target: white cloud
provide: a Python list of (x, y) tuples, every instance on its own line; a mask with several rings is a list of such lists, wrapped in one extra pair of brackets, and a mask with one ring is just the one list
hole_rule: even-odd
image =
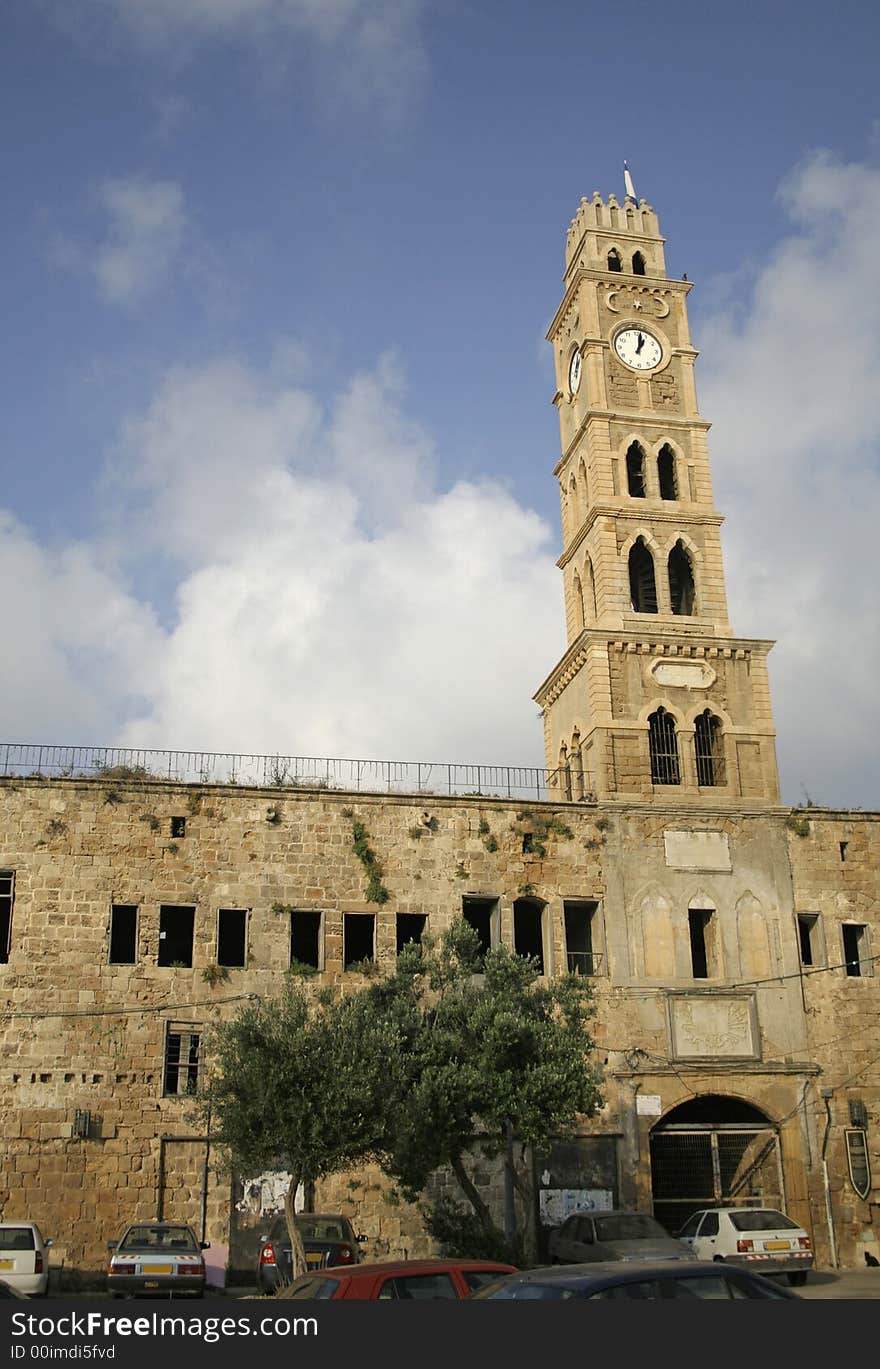
[(714, 424), (710, 446), (718, 506), (727, 516), (724, 539), (732, 621), (738, 633), (779, 638), (769, 660), (784, 789), (792, 802), (803, 798), (801, 784), (815, 801), (843, 805), (878, 805), (876, 773), (880, 770), (880, 712), (876, 682), (880, 675), (880, 623), (878, 619), (875, 545), (880, 517), (880, 412), (875, 399), (880, 364), (876, 230), (880, 209), (880, 172), (867, 166), (842, 164), (821, 153), (801, 165), (780, 187), (780, 201), (792, 218), (792, 230), (771, 252), (733, 313), (717, 313), (697, 340), (705, 355), (700, 364), (701, 407)]
[(189, 227), (182, 189), (176, 182), (132, 177), (105, 181), (96, 189), (95, 200), (103, 220), (100, 235), (91, 245), (65, 238), (55, 243), (52, 252), (54, 264), (93, 277), (100, 294), (109, 304), (133, 306), (167, 282), (179, 258)]

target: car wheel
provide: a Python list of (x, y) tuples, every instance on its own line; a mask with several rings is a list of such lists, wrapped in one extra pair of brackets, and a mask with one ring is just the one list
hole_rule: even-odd
[(713, 1258), (713, 1262), (720, 1263), (724, 1262), (724, 1256), (716, 1254)]
[(807, 1280), (807, 1271), (795, 1271), (788, 1274), (788, 1281), (791, 1286), (802, 1286), (806, 1284)]

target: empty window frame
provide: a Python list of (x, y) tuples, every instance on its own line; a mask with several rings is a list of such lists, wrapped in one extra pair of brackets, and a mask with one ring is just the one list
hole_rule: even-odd
[(412, 943), (421, 944), (427, 923), (427, 916), (423, 914), (396, 914), (396, 953), (399, 955), (406, 945)]
[(679, 539), (670, 552), (668, 559), (668, 572), (671, 610), (674, 615), (691, 616), (695, 613), (695, 584), (691, 559), (682, 541)]
[(658, 610), (654, 563), (652, 555), (643, 538), (639, 536), (630, 551), (628, 561), (631, 605), (634, 612), (656, 614)]
[(343, 917), (343, 966), (346, 971), (359, 966), (363, 961), (375, 961), (375, 914), (345, 913)]
[(871, 973), (868, 943), (868, 928), (865, 924), (844, 923), (841, 928), (846, 975), (850, 977), (862, 977)]
[(498, 898), (465, 896), (462, 900), (462, 916), (465, 921), (479, 936), (481, 953), (484, 954), (500, 943), (500, 919)]
[(622, 272), (622, 260), (620, 255), (616, 249), (612, 248), (607, 255), (607, 268), (609, 272)]
[(202, 1028), (201, 1024), (168, 1022), (166, 1028), (163, 1077), (163, 1094), (167, 1096), (192, 1095), (198, 1090), (200, 1065)]
[(321, 952), (322, 913), (318, 911), (305, 911), (293, 910), (290, 915), (290, 964), (307, 966), (318, 971), (322, 967)]
[(111, 905), (108, 964), (134, 964), (137, 960), (137, 941), (138, 909), (136, 905), (115, 904)]
[(626, 455), (626, 463), (628, 492), (631, 497), (640, 498), (646, 498), (645, 467), (645, 454), (638, 442), (633, 442), (628, 449)]
[(194, 919), (195, 909), (190, 906), (161, 905), (160, 912), (159, 946), (157, 961), (158, 966), (191, 967), (193, 960)]
[(713, 911), (709, 909), (689, 909), (688, 914), (692, 974), (695, 979), (709, 978), (713, 972)]
[(537, 962), (540, 975), (545, 974), (544, 935), (544, 919), (545, 905), (538, 900), (530, 898), (521, 898), (514, 902), (513, 910), (514, 932), (514, 950), (517, 955), (533, 958)]
[(698, 786), (705, 787), (722, 785), (726, 782), (722, 724), (721, 720), (707, 709), (695, 719), (694, 743)]
[(678, 496), (676, 475), (675, 454), (672, 448), (668, 444), (664, 444), (657, 457), (658, 484), (661, 500), (677, 500)]
[(217, 965), (232, 968), (241, 968), (247, 964), (247, 930), (248, 912), (244, 909), (220, 908), (218, 912), (217, 923)]
[(11, 946), (11, 927), (14, 896), (14, 872), (6, 870), (0, 872), (0, 963), (8, 963)]
[(652, 785), (680, 785), (680, 767), (677, 738), (674, 717), (661, 706), (656, 712), (649, 716), (649, 746)]
[(822, 941), (822, 933), (820, 917), (818, 913), (798, 913), (797, 922), (800, 962), (803, 967), (814, 967), (823, 964), (824, 960)]
[(567, 972), (591, 976), (599, 973), (602, 957), (598, 948), (598, 903), (594, 900), (563, 900)]
[(186, 820), (185, 816), (172, 816), (170, 820), (170, 834), (173, 839), (186, 837)]
[(636, 251), (633, 255), (632, 260), (632, 274), (644, 276), (646, 273), (646, 265), (644, 256), (640, 251)]

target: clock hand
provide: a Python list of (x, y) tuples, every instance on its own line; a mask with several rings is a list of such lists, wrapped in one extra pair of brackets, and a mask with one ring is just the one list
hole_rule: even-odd
[(636, 348), (636, 354), (638, 355), (642, 349), (645, 340), (644, 336), (639, 331), (638, 336), (638, 340)]

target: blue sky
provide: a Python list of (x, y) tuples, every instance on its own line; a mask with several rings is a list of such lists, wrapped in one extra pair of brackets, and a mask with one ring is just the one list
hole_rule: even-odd
[(582, 194), (622, 192), (622, 158), (661, 219), (670, 275), (689, 274), (701, 409), (714, 424), (710, 445), (735, 629), (780, 640), (770, 660), (785, 797), (880, 808), (876, 679), (880, 664), (872, 551), (880, 505), (878, 483), (876, 223), (880, 222), (880, 129), (876, 96), (877, 10), (866, 3), (631, 4), (619, 13), (594, 3), (396, 0), (9, 0), (0, 19), (0, 141), (4, 171), (0, 553), (16, 670), (0, 686), (7, 739), (542, 764), (540, 727), (531, 695), (563, 650), (557, 489), (551, 473), (559, 452), (547, 327), (560, 298), (564, 233)]

